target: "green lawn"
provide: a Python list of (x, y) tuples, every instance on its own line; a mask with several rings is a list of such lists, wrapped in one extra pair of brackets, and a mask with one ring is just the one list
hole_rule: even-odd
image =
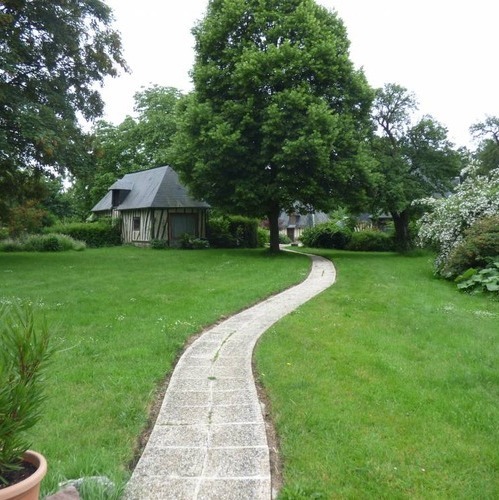
[(337, 284), (284, 319), (265, 334), (258, 347), (256, 357), (260, 377), (268, 391), (280, 440), (284, 471), (283, 499), (314, 498), (410, 498), (499, 499), (499, 302), (486, 298), (458, 293), (453, 284), (432, 277), (431, 259), (427, 256), (407, 257), (390, 254), (372, 254), (322, 251), (323, 255), (333, 260), (338, 270)]
[(88, 249), (83, 252), (0, 254), (0, 302), (30, 299), (42, 308), (53, 331), (57, 352), (47, 376), (48, 398), (42, 420), (33, 430), (33, 447), (46, 455), (49, 463), (49, 473), (42, 487), (45, 492), (54, 491), (59, 480), (92, 475), (106, 475), (121, 486), (129, 476), (128, 463), (132, 458), (137, 439), (147, 422), (148, 408), (160, 383), (171, 370), (173, 361), (189, 336), (221, 318), (303, 279), (308, 274), (309, 262), (305, 257), (288, 254), (273, 256), (263, 250), (209, 250), (205, 251), (157, 250), (122, 247), (106, 249)]

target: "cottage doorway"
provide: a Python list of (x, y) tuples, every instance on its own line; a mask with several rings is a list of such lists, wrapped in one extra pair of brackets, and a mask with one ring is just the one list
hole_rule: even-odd
[(170, 222), (171, 232), (170, 237), (172, 242), (178, 242), (185, 233), (192, 236), (197, 236), (198, 217), (197, 214), (170, 214)]

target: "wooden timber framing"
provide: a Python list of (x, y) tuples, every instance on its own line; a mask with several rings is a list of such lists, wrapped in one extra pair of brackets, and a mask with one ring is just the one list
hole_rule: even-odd
[[(192, 236), (203, 238), (206, 237), (207, 210), (196, 208), (172, 208), (156, 209), (149, 208), (145, 209), (130, 210), (119, 212), (122, 219), (122, 239), (125, 244), (130, 243), (138, 245), (149, 245), (152, 240), (158, 240), (167, 241), (170, 247), (179, 245), (179, 235), (172, 234), (171, 220), (172, 216), (181, 214), (195, 216), (196, 220), (196, 225), (195, 232)], [(134, 219), (136, 227), (137, 219), (140, 226), (134, 228)]]

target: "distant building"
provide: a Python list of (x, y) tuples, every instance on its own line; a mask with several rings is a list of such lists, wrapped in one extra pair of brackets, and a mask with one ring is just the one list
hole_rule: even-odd
[(329, 219), (328, 215), (322, 212), (318, 212), (302, 214), (295, 212), (289, 214), (282, 212), (279, 218), (279, 227), (280, 233), (286, 235), (293, 242), (299, 239), (304, 229), (315, 226), (320, 223), (327, 222)]

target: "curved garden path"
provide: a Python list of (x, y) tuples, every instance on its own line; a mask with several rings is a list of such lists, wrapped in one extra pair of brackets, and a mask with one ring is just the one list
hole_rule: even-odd
[(252, 372), (252, 353), (258, 338), (277, 321), (334, 283), (336, 272), (331, 262), (321, 257), (311, 255), (312, 263), (311, 272), (303, 282), (235, 315), (205, 331), (183, 354), (174, 370), (158, 417), (147, 444), (126, 488), (124, 498), (128, 500), (171, 499), (211, 499), (215, 500), (234, 499), (268, 500), (272, 497), (269, 453), (265, 424)]

